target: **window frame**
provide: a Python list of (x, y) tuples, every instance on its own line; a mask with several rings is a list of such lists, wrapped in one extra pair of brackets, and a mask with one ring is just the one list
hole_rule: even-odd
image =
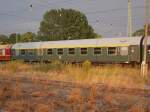
[[(47, 51), (46, 54), (49, 55), (53, 55), (53, 49), (50, 48), (45, 50)], [(47, 50), (51, 50), (51, 54), (50, 52), (49, 54), (50, 51)]]
[[(129, 47), (127, 46), (124, 46), (120, 47), (119, 53), (121, 56), (125, 56), (129, 55)], [(124, 51), (124, 54), (122, 53), (123, 49), (121, 48), (127, 48), (125, 53), (125, 49)]]
[[(118, 48), (116, 47), (107, 47), (107, 55), (114, 56), (116, 56), (118, 52)], [(113, 53), (110, 54), (109, 52), (110, 52), (109, 48), (115, 48), (115, 53), (111, 54)], [(112, 51), (112, 50), (111, 49), (111, 51)]]
[[(26, 50), (25, 49), (21, 49), (20, 51), (20, 55), (23, 56), (27, 55), (26, 54)], [(22, 51), (24, 51), (23, 55), (22, 52)]]
[[(81, 55), (85, 55), (83, 56), (88, 55), (88, 48), (80, 48), (80, 56)], [(86, 49), (86, 54), (82, 54), (82, 50), (81, 49)]]
[[(64, 55), (64, 49), (62, 48), (57, 48), (57, 55), (60, 55), (58, 56), (62, 55), (61, 56)], [(62, 49), (62, 54), (59, 54), (59, 50)]]
[[(74, 54), (76, 53), (75, 48), (68, 48), (67, 51), (68, 49), (68, 54), (74, 56), (72, 55), (76, 55)], [(73, 50), (74, 53), (72, 54), (71, 52), (70, 54), (70, 49), (74, 49)]]
[[(94, 56), (98, 56), (102, 55), (102, 47), (95, 47), (94, 46), (93, 51)], [(95, 54), (95, 49), (98, 49), (96, 48), (100, 48), (100, 53), (99, 54)]]
[[(35, 50), (34, 49), (29, 49), (27, 50), (29, 56), (34, 56), (35, 55)], [(32, 51), (32, 52), (31, 52)], [(31, 54), (32, 53), (32, 54)]]
[(6, 49), (0, 49), (0, 56), (6, 56)]

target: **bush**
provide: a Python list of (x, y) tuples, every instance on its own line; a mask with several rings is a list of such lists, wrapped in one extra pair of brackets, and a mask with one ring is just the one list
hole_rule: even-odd
[(35, 69), (38, 71), (47, 72), (51, 70), (52, 71), (61, 71), (63, 67), (63, 64), (59, 61), (56, 60), (51, 63), (49, 64), (44, 64), (44, 63), (37, 65), (35, 65)]
[(83, 66), (84, 71), (88, 72), (91, 68), (92, 66), (91, 62), (88, 60), (84, 61), (82, 64), (82, 68)]
[(14, 73), (18, 72), (19, 70), (20, 72), (21, 66), (22, 68), (24, 64), (22, 60), (18, 60), (16, 61), (12, 61), (8, 63), (5, 65), (7, 69), (12, 71)]

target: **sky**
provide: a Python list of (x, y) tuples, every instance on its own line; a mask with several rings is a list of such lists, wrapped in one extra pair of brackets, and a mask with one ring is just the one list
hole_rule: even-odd
[[(96, 33), (100, 34), (105, 37), (127, 36), (127, 4), (128, 0), (0, 0), (0, 34), (6, 34), (8, 35), (15, 32), (18, 33), (24, 33), (29, 31), (34, 32), (36, 33), (39, 29), (40, 23), (44, 14), (47, 10), (64, 8), (69, 9), (69, 8), (77, 10), (83, 12), (87, 17), (89, 23), (93, 28)], [(135, 31), (143, 27), (144, 23), (144, 0), (132, 0), (132, 11), (133, 31)], [(31, 3), (32, 4), (32, 8), (30, 8)]]

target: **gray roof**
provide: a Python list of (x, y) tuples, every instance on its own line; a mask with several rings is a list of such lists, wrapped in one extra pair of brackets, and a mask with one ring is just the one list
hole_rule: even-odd
[[(32, 42), (22, 43), (18, 43), (12, 46), (14, 47), (11, 48), (16, 49), (32, 49), (49, 48), (63, 48), (61, 47), (65, 48), (78, 47), (102, 47), (113, 46), (111, 47), (116, 46), (124, 46), (135, 45), (139, 45), (140, 43), (141, 37), (120, 37), (116, 38), (106, 38), (92, 39), (88, 39), (72, 40), (67, 40), (53, 41), (37, 42)], [(150, 44), (150, 36), (148, 39), (148, 44)]]
[(41, 45), (41, 42), (26, 42), (24, 43), (17, 43), (12, 46), (12, 49), (39, 49)]

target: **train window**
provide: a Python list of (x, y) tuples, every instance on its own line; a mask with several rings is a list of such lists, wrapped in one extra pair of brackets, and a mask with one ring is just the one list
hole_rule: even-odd
[(82, 55), (86, 55), (87, 53), (87, 48), (81, 48), (80, 50)]
[(150, 46), (148, 46), (147, 49), (148, 54), (150, 54)]
[(5, 50), (4, 48), (2, 51), (2, 55), (5, 56), (6, 55)]
[(108, 54), (111, 55), (116, 55), (117, 53), (117, 48), (115, 47), (108, 47)]
[(25, 55), (25, 50), (22, 49), (20, 52), (21, 55)]
[(34, 51), (35, 50), (31, 49), (29, 51), (28, 49), (28, 53), (30, 56), (34, 55)]
[(128, 47), (120, 47), (120, 55), (128, 55)]
[(59, 49), (57, 49), (57, 54), (59, 55), (63, 55), (63, 49), (61, 48)]
[(70, 48), (69, 47), (68, 52), (70, 55), (74, 55), (75, 53), (75, 48)]
[(52, 49), (47, 49), (47, 55), (52, 55)]
[(94, 55), (97, 55), (102, 54), (102, 49), (98, 47), (96, 48), (94, 48)]
[(5, 56), (5, 49), (0, 49), (0, 54), (1, 56)]

